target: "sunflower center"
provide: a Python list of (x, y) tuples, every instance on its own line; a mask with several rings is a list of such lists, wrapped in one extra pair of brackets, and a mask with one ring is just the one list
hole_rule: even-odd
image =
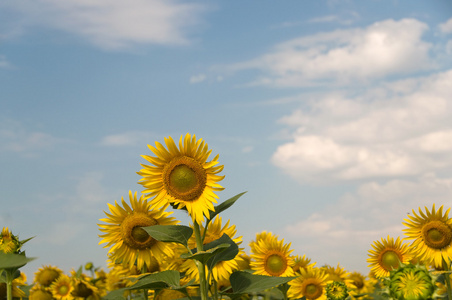
[(400, 259), (397, 253), (396, 252), (391, 250), (388, 250), (384, 252), (381, 257), (381, 264), (387, 272), (398, 268), (400, 263)]
[(123, 221), (121, 225), (121, 232), (124, 243), (130, 248), (139, 250), (148, 249), (152, 247), (157, 241), (154, 239), (143, 229), (140, 227), (146, 227), (156, 225), (158, 224), (156, 220), (149, 216), (144, 213), (132, 213), (127, 216)]
[(319, 298), (322, 294), (322, 290), (318, 285), (313, 283), (308, 283), (305, 288), (304, 295), (307, 299), (315, 299)]
[(64, 285), (60, 285), (62, 286), (58, 287), (58, 293), (60, 296), (64, 296), (68, 294), (69, 290), (68, 286)]
[(265, 266), (265, 270), (272, 276), (280, 276), (286, 270), (287, 266), (287, 262), (284, 258), (277, 254), (272, 254), (266, 259)]
[(452, 230), (448, 225), (443, 222), (439, 221), (431, 221), (423, 226), (422, 231), (425, 243), (428, 247), (436, 249), (441, 249), (446, 247), (450, 245), (452, 241)]
[(185, 201), (193, 201), (199, 198), (202, 194), (206, 186), (207, 180), (206, 172), (201, 164), (196, 160), (190, 157), (183, 156), (181, 157), (177, 157), (171, 160), (165, 167), (163, 171), (164, 183), (166, 189), (170, 195), (177, 199)]

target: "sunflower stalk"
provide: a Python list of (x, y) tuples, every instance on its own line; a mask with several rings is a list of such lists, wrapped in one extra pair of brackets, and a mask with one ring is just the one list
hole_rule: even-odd
[(446, 283), (447, 293), (448, 300), (452, 300), (452, 291), (450, 279), (450, 260), (448, 264), (443, 257), (443, 264), (445, 267), (445, 279)]
[[(197, 267), (198, 267), (200, 284), (200, 292), (201, 300), (207, 300), (208, 296), (207, 293), (208, 293), (206, 277), (205, 270), (205, 264), (200, 261), (195, 260)], [(199, 252), (203, 251), (203, 244), (202, 237), (199, 224), (194, 220), (194, 230), (196, 242), (197, 250)]]

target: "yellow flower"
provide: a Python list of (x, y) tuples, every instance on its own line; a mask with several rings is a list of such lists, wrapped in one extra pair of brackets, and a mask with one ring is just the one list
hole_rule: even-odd
[[(26, 285), (24, 281), (23, 282), (22, 273), (21, 272), (21, 276), (17, 278), (12, 281), (12, 294), (13, 298), (25, 298), (26, 296), (25, 292), (21, 289), (20, 290), (19, 286), (24, 286)], [(0, 299), (7, 299), (7, 287), (5, 282), (0, 282)]]
[(306, 269), (306, 268), (315, 266), (316, 263), (311, 263), (311, 259), (306, 257), (305, 255), (301, 256), (297, 255), (293, 257), (293, 263), (292, 267), (295, 273), (296, 272), (300, 272), (300, 269)]
[(201, 224), (204, 220), (204, 216), (208, 216), (210, 211), (214, 210), (213, 203), (217, 203), (217, 196), (214, 192), (223, 190), (225, 188), (218, 184), (225, 176), (216, 175), (223, 170), (223, 166), (216, 166), (218, 163), (218, 154), (212, 161), (207, 161), (211, 151), (208, 146), (202, 139), (196, 140), (195, 135), (186, 134), (185, 137), (181, 136), (179, 142), (179, 149), (171, 137), (165, 138), (165, 142), (167, 149), (157, 141), (155, 147), (148, 145), (149, 149), (158, 157), (143, 155), (143, 157), (153, 165), (146, 165), (142, 164), (143, 169), (137, 173), (143, 177), (139, 182), (146, 189), (142, 192), (148, 197), (156, 197), (152, 200), (152, 205), (156, 207), (163, 206), (168, 203), (177, 208), (182, 209), (186, 209), (194, 222)]
[(411, 265), (404, 266), (395, 271), (391, 271), (389, 286), (390, 295), (393, 299), (408, 300), (423, 300), (432, 299), (432, 296), (436, 287), (430, 274), (425, 267), (414, 266), (410, 264)]
[(20, 250), (21, 244), (16, 236), (13, 235), (11, 231), (9, 231), (8, 227), (3, 227), (2, 231), (0, 234), (0, 251), (6, 253), (16, 253)]
[(54, 281), (58, 279), (63, 272), (59, 268), (48, 265), (49, 266), (44, 266), (38, 270), (35, 274), (35, 278), (34, 281), (44, 287), (49, 287)]
[(349, 290), (356, 288), (353, 283), (353, 281), (349, 278), (350, 272), (347, 271), (338, 264), (337, 267), (333, 267), (328, 265), (322, 266), (322, 269), (326, 272), (324, 273), (328, 275), (327, 279), (330, 283), (330, 281), (344, 282)]
[(309, 300), (326, 300), (326, 292), (325, 290), (327, 282), (328, 275), (321, 269), (313, 267), (309, 267), (305, 269), (304, 268), (300, 269), (300, 276), (289, 282), (290, 287), (288, 291), (288, 297), (294, 299), (298, 299), (304, 297)]
[[(353, 273), (349, 274), (348, 279), (352, 280), (352, 284), (356, 287), (354, 289), (350, 290), (349, 289), (349, 293), (352, 298), (353, 299), (357, 299), (361, 297), (356, 297), (357, 295), (368, 294), (372, 293), (374, 289), (373, 282), (367, 279), (365, 276), (358, 272), (351, 272)], [(363, 295), (363, 299), (367, 299), (368, 297)]]
[(29, 299), (32, 300), (54, 300), (52, 293), (49, 291), (44, 287), (39, 284), (35, 284), (32, 289), (30, 289), (29, 295)]
[(71, 280), (67, 275), (61, 274), (50, 286), (50, 290), (55, 298), (61, 300), (70, 300), (74, 298), (71, 294), (74, 288), (72, 284)]
[(400, 239), (398, 238), (394, 241), (395, 240), (391, 237), (389, 235), (387, 239), (382, 238), (381, 242), (377, 240), (371, 245), (373, 249), (369, 250), (368, 253), (369, 258), (367, 260), (371, 269), (374, 273), (376, 277), (380, 278), (389, 276), (389, 272), (394, 269), (398, 269), (401, 263), (408, 263), (412, 259), (412, 255), (407, 244), (402, 244)]
[(407, 237), (405, 239), (413, 239), (412, 245), (415, 249), (420, 259), (437, 267), (441, 268), (443, 265), (443, 261), (449, 264), (452, 257), (452, 219), (448, 218), (449, 209), (443, 213), (443, 205), (436, 212), (434, 203), (431, 212), (425, 207), (426, 212), (424, 214), (419, 207), (419, 216), (413, 209), (413, 216), (409, 215), (407, 220), (405, 218), (403, 224), (409, 228), (404, 229)]
[(293, 250), (289, 249), (291, 244), (284, 244), (284, 240), (278, 240), (277, 236), (270, 234), (258, 234), (256, 241), (252, 243), (251, 252), (252, 250), (251, 259), (252, 259), (250, 263), (251, 269), (255, 270), (255, 274), (260, 275), (283, 277), (289, 277), (295, 275), (295, 274), (291, 266), (293, 265), (293, 258), (289, 255)]
[(128, 267), (132, 267), (136, 264), (137, 268), (141, 270), (145, 265), (148, 270), (152, 267), (153, 262), (152, 257), (154, 257), (158, 260), (163, 260), (165, 256), (172, 253), (172, 244), (158, 241), (152, 238), (142, 227), (146, 227), (156, 225), (173, 225), (179, 222), (172, 217), (169, 218), (170, 212), (165, 212), (167, 205), (159, 209), (150, 209), (150, 204), (141, 196), (138, 200), (136, 195), (129, 191), (130, 206), (121, 198), (123, 208), (115, 201), (115, 205), (109, 204), (110, 213), (104, 212), (109, 217), (99, 220), (109, 224), (99, 224), (100, 230), (106, 234), (98, 235), (103, 238), (98, 244), (107, 243), (104, 247), (110, 247), (109, 252), (110, 258), (116, 263), (120, 263)]
[[(229, 219), (222, 227), (222, 220), (220, 216), (217, 216), (210, 224), (207, 229), (203, 243), (204, 245), (212, 242), (218, 239), (224, 234), (228, 235), (238, 246), (242, 243), (242, 237), (235, 237), (237, 231), (235, 225), (229, 225), (230, 221)], [(239, 252), (233, 259), (225, 261), (221, 261), (216, 264), (212, 270), (212, 274), (214, 281), (220, 282), (229, 279), (230, 274), (240, 268), (240, 266), (243, 262), (242, 254), (244, 253), (243, 248), (239, 248)], [(199, 283), (199, 277), (198, 268), (193, 259), (187, 259), (180, 267), (181, 272), (185, 272), (189, 280), (194, 279)], [(188, 245), (191, 249), (196, 248), (196, 239), (193, 234), (188, 241)], [(203, 226), (201, 226), (201, 233), (205, 230)]]

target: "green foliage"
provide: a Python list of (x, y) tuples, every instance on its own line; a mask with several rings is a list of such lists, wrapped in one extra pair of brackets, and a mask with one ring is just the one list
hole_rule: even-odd
[(227, 295), (235, 295), (248, 294), (255, 293), (281, 285), (287, 283), (297, 277), (276, 277), (261, 275), (256, 275), (248, 272), (242, 271), (237, 271), (232, 273), (230, 277), (230, 281), (233, 293)]
[(36, 258), (32, 258), (26, 257), (24, 252), (23, 252), (19, 254), (10, 253), (6, 254), (7, 253), (0, 252), (0, 270), (5, 269), (19, 268), (25, 265), (29, 262), (35, 259)]
[(188, 226), (178, 225), (153, 225), (155, 226), (142, 227), (150, 236), (159, 241), (166, 242), (172, 242), (181, 244), (188, 248), (188, 239), (192, 236), (193, 232), (192, 228)]
[(210, 215), (208, 219), (208, 222), (214, 218), (215, 216), (224, 211), (233, 205), (240, 197), (246, 193), (247, 192), (243, 192), (241, 193), (236, 195), (214, 207), (214, 211), (209, 211), (210, 213)]

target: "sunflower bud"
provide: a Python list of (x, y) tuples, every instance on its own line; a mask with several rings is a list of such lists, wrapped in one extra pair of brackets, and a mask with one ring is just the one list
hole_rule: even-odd
[(389, 289), (391, 297), (402, 300), (422, 300), (431, 299), (435, 289), (434, 281), (430, 274), (425, 267), (417, 266), (411, 264), (401, 267), (397, 270), (391, 272), (389, 280)]
[(326, 295), (328, 300), (345, 300), (348, 296), (349, 295), (347, 285), (343, 282), (338, 281), (334, 281), (332, 282), (327, 284), (326, 289)]

